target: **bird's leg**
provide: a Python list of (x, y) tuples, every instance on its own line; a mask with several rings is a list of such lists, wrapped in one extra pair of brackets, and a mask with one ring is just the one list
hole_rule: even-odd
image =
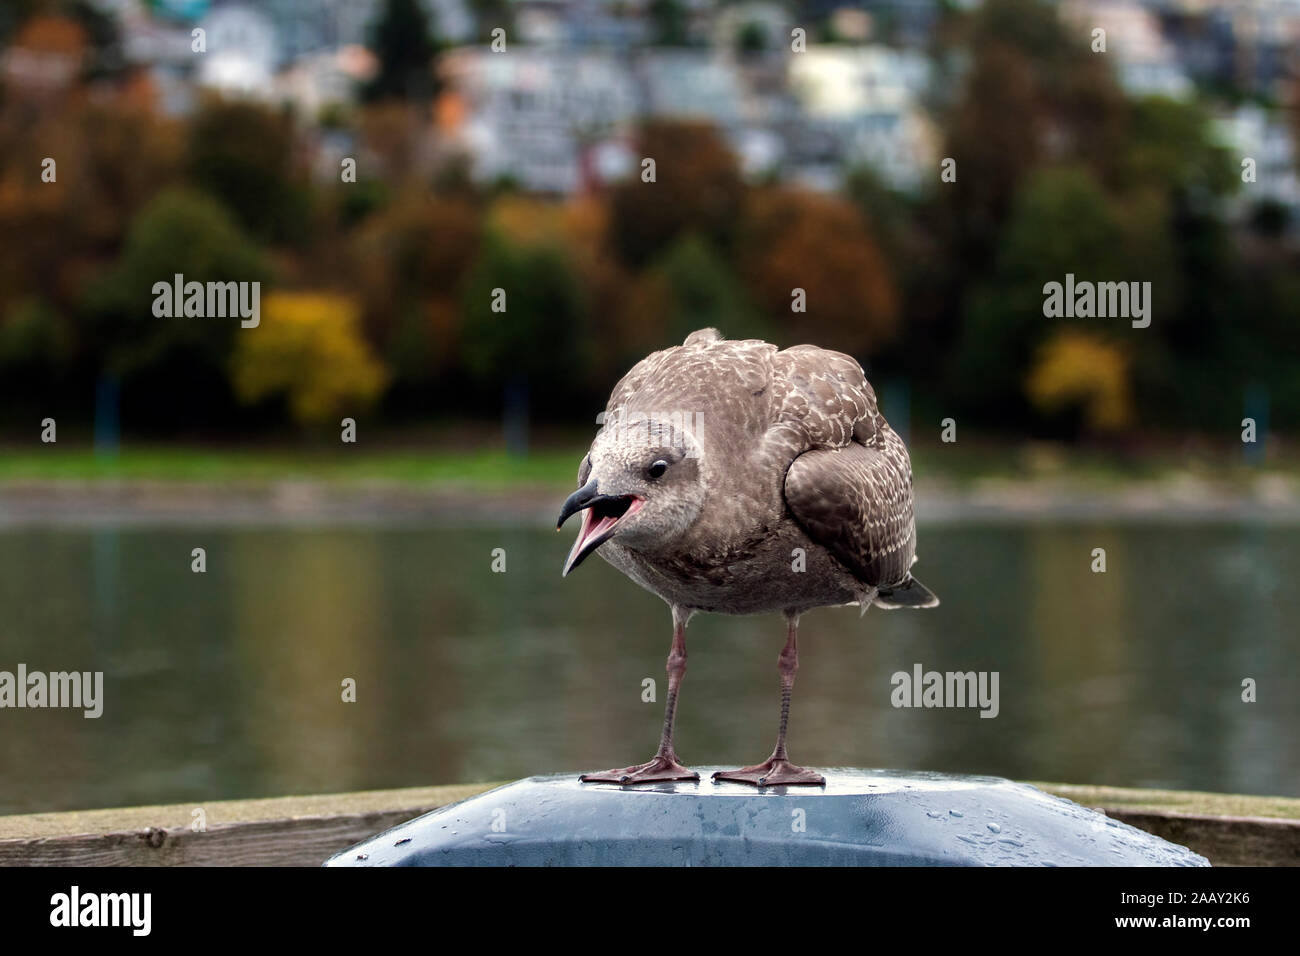
[(655, 757), (643, 764), (598, 773), (584, 774), (579, 778), (583, 782), (610, 782), (624, 784), (680, 780), (699, 780), (699, 774), (686, 768), (678, 761), (673, 744), (673, 731), (676, 705), (680, 685), (686, 669), (685, 620), (674, 608), (674, 638), (667, 661), (668, 685), (664, 721), (660, 745)]
[(786, 739), (792, 690), (798, 666), (797, 637), (798, 617), (790, 614), (788, 621), (788, 638), (778, 660), (782, 691), (780, 724), (776, 745), (772, 754), (764, 763), (732, 771), (720, 771), (713, 774), (713, 779), (749, 783), (760, 787), (791, 785), (825, 785), (825, 778), (814, 771), (793, 765), (787, 760)]

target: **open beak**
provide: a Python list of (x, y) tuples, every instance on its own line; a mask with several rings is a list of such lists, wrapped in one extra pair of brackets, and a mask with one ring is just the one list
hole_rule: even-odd
[(638, 511), (645, 501), (636, 495), (612, 496), (599, 493), (596, 480), (592, 480), (573, 493), (564, 503), (557, 524), (557, 531), (568, 518), (580, 511), (584, 514), (579, 534), (569, 554), (562, 572), (564, 577), (613, 535), (620, 520)]

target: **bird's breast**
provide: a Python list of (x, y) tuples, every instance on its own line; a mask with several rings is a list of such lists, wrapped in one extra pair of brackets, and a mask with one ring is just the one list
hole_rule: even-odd
[(686, 540), (677, 547), (653, 553), (634, 551), (611, 541), (598, 552), (611, 564), (642, 586), (671, 604), (719, 613), (743, 614), (843, 604), (855, 600), (862, 587), (827, 550), (811, 541), (797, 524), (784, 517), (753, 535), (739, 535), (724, 545)]

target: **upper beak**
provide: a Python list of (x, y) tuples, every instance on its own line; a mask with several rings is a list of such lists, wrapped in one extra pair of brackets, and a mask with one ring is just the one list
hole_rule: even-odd
[(561, 528), (566, 520), (578, 511), (591, 507), (599, 496), (596, 479), (593, 478), (585, 485), (569, 496), (564, 503), (557, 522), (557, 531)]
[[(579, 511), (584, 511), (582, 527), (563, 568), (562, 576), (566, 576), (602, 544), (612, 536), (619, 521), (639, 509), (644, 499), (631, 495), (619, 496), (600, 494), (596, 479), (592, 479), (585, 485), (570, 495), (563, 505), (557, 523), (557, 531), (568, 518)], [(596, 515), (592, 509), (610, 502), (612, 507), (600, 507), (601, 514)]]

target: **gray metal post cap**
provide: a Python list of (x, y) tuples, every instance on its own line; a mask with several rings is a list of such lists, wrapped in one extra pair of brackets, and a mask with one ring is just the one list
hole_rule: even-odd
[(530, 777), (426, 814), (331, 857), (326, 866), (416, 866), (843, 865), (1207, 866), (1209, 861), (1187, 849), (1030, 786), (999, 778), (855, 769), (827, 769), (825, 787), (776, 787), (758, 790), (743, 784), (711, 781), (712, 768), (700, 768), (701, 781), (620, 787), (614, 784), (582, 784), (575, 773)]

